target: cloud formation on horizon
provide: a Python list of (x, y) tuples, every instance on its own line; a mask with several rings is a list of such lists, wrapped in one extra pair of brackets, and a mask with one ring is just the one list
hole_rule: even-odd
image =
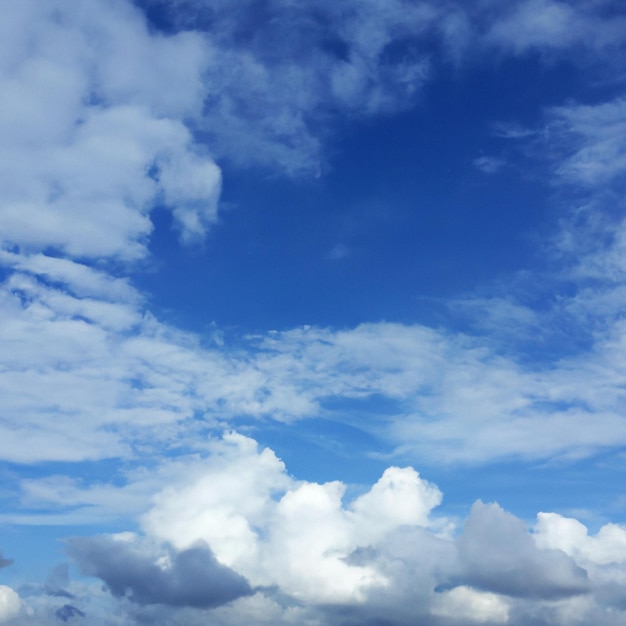
[[(214, 442), (207, 455), (163, 461), (179, 469), (161, 474), (165, 480), (153, 495), (141, 519), (142, 533), (75, 537), (67, 540), (67, 554), (83, 573), (100, 578), (128, 620), (153, 614), (159, 605), (170, 623), (200, 623), (210, 608), (212, 623), (229, 624), (241, 620), (255, 603), (274, 606), (266, 615), (277, 623), (362, 623), (383, 618), (397, 625), (413, 623), (418, 616), (428, 624), (454, 624), (461, 620), (479, 623), (526, 625), (532, 614), (542, 623), (571, 624), (564, 616), (578, 611), (578, 623), (618, 624), (620, 620), (618, 587), (626, 574), (626, 527), (608, 523), (592, 536), (580, 521), (551, 513), (539, 513), (532, 527), (495, 504), (475, 503), (464, 522), (433, 513), (443, 497), (437, 487), (421, 478), (412, 468), (388, 468), (373, 486), (346, 502), (345, 485), (337, 481), (322, 484), (294, 479), (269, 448), (260, 449), (254, 440), (233, 432)], [(79, 611), (85, 609), (86, 590), (77, 583), (63, 583)], [(38, 613), (30, 608), (36, 622)]]

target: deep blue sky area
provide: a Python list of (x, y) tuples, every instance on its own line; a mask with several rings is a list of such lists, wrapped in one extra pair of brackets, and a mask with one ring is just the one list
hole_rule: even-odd
[[(449, 65), (441, 67), (412, 110), (375, 119), (353, 119), (331, 142), (328, 169), (320, 179), (290, 180), (262, 171), (225, 168), (221, 219), (206, 243), (197, 248), (180, 249), (166, 212), (155, 212), (151, 250), (158, 262), (157, 269), (138, 277), (138, 282), (152, 294), (154, 305), (165, 311), (172, 309), (190, 316), (178, 321), (198, 331), (210, 321), (247, 330), (282, 329), (301, 324), (346, 326), (373, 320), (428, 322), (435, 320), (431, 301), (462, 295), (511, 273), (546, 263), (539, 239), (553, 232), (561, 213), (550, 187), (550, 173), (528, 162), (527, 148), (498, 135), (498, 124), (534, 129), (541, 124), (546, 105), (576, 98), (582, 90), (579, 77), (562, 61), (547, 69), (533, 58), (513, 61), (496, 60), (488, 66), (455, 69)], [(474, 161), (486, 155), (504, 161), (499, 172), (478, 174)]]

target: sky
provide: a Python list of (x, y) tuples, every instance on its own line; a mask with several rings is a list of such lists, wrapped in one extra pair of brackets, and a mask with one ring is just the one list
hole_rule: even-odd
[(449, 626), (479, 624), (521, 626), (620, 626), (626, 616), (626, 7), (608, 0), (0, 0), (0, 525), (0, 625), (90, 624), (106, 626), (171, 625)]

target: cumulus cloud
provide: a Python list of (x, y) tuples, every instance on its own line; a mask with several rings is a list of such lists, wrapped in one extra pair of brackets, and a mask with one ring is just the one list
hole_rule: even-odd
[(293, 481), (287, 474), (284, 466), (269, 449), (259, 451), (254, 441), (237, 434), (231, 434), (212, 448), (213, 455), (195, 469), (193, 481), (185, 477), (182, 484), (175, 483), (155, 496), (154, 506), (144, 517), (143, 526), (150, 535), (172, 543), (181, 549), (200, 539), (212, 546), (218, 559), (245, 575), (253, 585), (280, 585), (281, 589), (302, 599), (330, 602), (359, 599), (367, 587), (388, 585), (388, 581), (368, 565), (351, 564), (345, 560), (360, 546), (375, 544), (396, 528), (403, 525), (429, 525), (429, 512), (440, 503), (441, 493), (411, 469), (390, 468), (372, 488), (346, 508), (342, 501), (346, 486), (338, 481), (322, 484)]
[(619, 624), (624, 614), (617, 590), (626, 576), (622, 528), (609, 524), (590, 538), (579, 521), (541, 512), (533, 528), (495, 504), (476, 503), (462, 526), (431, 513), (441, 500), (441, 492), (410, 468), (388, 468), (374, 485), (349, 502), (345, 498), (345, 485), (338, 481), (323, 484), (293, 479), (272, 451), (239, 434), (232, 433), (215, 442), (205, 458), (179, 459), (188, 471), (161, 473), (165, 481), (142, 520), (143, 538), (131, 533), (109, 536), (72, 538), (67, 551), (86, 574), (102, 579), (131, 619), (168, 619), (168, 623), (196, 623), (235, 624), (249, 618), (262, 623), (361, 624), (381, 622), (399, 626), (415, 623), (416, 616), (424, 623), (448, 626), (462, 622), (523, 626), (532, 623), (570, 624), (579, 623)]
[[(182, 556), (199, 549), (197, 545), (209, 545), (217, 560), (210, 567), (230, 568), (250, 581), (251, 585), (269, 590), (275, 588), (305, 604), (359, 604), (365, 602), (371, 589), (383, 591), (392, 585), (392, 569), (379, 568), (373, 555), (396, 531), (405, 528), (430, 528), (430, 512), (442, 501), (438, 488), (425, 481), (411, 468), (389, 468), (370, 489), (350, 503), (344, 503), (345, 485), (337, 481), (321, 484), (295, 480), (288, 475), (282, 462), (268, 448), (260, 450), (253, 440), (233, 432), (212, 444), (210, 454), (203, 460), (184, 460), (185, 472), (169, 474), (169, 484), (154, 496), (152, 508), (143, 517), (142, 525), (147, 536), (173, 546), (169, 553), (159, 558), (134, 537), (74, 538), (68, 544), (69, 554), (86, 573), (103, 578), (115, 596), (123, 596), (127, 589), (130, 598), (139, 603), (161, 602), (173, 605), (199, 606), (193, 600), (194, 585), (187, 595), (178, 590), (186, 584), (188, 564)], [(172, 598), (159, 590), (166, 582), (177, 592)]]
[(586, 593), (590, 589), (586, 572), (561, 551), (537, 548), (523, 522), (494, 504), (484, 504), (479, 501), (473, 506), (458, 543), (461, 566), (465, 569), (468, 582), (479, 589), (516, 597), (530, 597), (552, 599)]
[(509, 607), (507, 603), (502, 597), (492, 593), (479, 591), (468, 586), (459, 586), (441, 593), (434, 599), (432, 611), (434, 615), (465, 622), (488, 623), (506, 623), (509, 619)]
[(102, 578), (114, 596), (127, 598), (131, 601), (142, 604), (164, 604), (174, 606), (189, 606), (201, 608), (215, 607), (252, 592), (245, 579), (217, 561), (208, 547), (200, 543), (181, 551), (168, 551), (161, 555), (152, 553), (149, 546), (144, 546), (127, 537), (75, 537), (67, 540), (67, 551), (84, 573)]
[(7, 622), (18, 615), (21, 611), (22, 605), (19, 595), (10, 587), (4, 585), (0, 585), (0, 623)]
[(578, 563), (585, 564), (594, 563), (600, 565), (626, 563), (626, 526), (615, 524), (606, 524), (599, 529), (596, 535), (589, 536), (587, 527), (578, 520), (553, 513), (540, 512), (537, 517), (537, 522), (534, 528), (533, 538), (536, 544), (542, 548), (559, 549), (574, 558)]
[(160, 197), (171, 207), (183, 238), (196, 237), (215, 221), (220, 182), (220, 171), (195, 140), (182, 120), (201, 111), (203, 88), (201, 80), (205, 53), (202, 38), (189, 33), (169, 37), (150, 34), (140, 13), (125, 2), (110, 3), (92, 0), (81, 4), (80, 10), (63, 0), (43, 4), (32, 0), (5, 8), (0, 51), (1, 90), (7, 94), (0, 111), (0, 137), (5, 163), (1, 176), (0, 219), (3, 244), (35, 251), (55, 249), (73, 257), (134, 259), (146, 254), (145, 244), (152, 228), (148, 213)]

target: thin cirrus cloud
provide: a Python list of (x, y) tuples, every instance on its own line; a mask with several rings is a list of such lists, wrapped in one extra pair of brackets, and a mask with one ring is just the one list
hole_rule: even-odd
[[(542, 129), (509, 124), (503, 135), (535, 148), (544, 141), (552, 183), (568, 206), (550, 246), (557, 265), (550, 282), (569, 285), (567, 293), (536, 310), (516, 294), (464, 299), (474, 316), (489, 320), (476, 334), (416, 323), (367, 321), (346, 329), (310, 326), (245, 334), (217, 345), (160, 319), (131, 278), (137, 266), (150, 263), (151, 211), (166, 206), (182, 244), (198, 243), (218, 224), (223, 170), (255, 167), (296, 178), (324, 172), (325, 144), (335, 115), (360, 118), (409, 110), (441, 68), (497, 51), (499, 55), (560, 54), (581, 46), (598, 65), (624, 47), (623, 20), (612, 3), (517, 2), (502, 10), (495, 3), (323, 2), (297, 9), (289, 2), (246, 3), (160, 2), (29, 0), (17, 4), (4, 1), (0, 38), (0, 158), (0, 257), (5, 277), (0, 289), (0, 458), (18, 468), (27, 465), (42, 471), (15, 480), (5, 499), (16, 506), (0, 515), (2, 524), (39, 525), (78, 526), (116, 525), (136, 532), (67, 538), (67, 554), (85, 575), (101, 580), (106, 588), (61, 576), (55, 586), (0, 586), (0, 622), (16, 626), (88, 619), (98, 624), (169, 623), (264, 624), (467, 624), (622, 624), (626, 534), (622, 525), (604, 522), (594, 534), (583, 522), (559, 513), (540, 511), (534, 525), (493, 504), (475, 503), (465, 521), (437, 513), (444, 494), (411, 467), (391, 466), (355, 496), (343, 481), (297, 480), (274, 452), (243, 433), (271, 421), (287, 431), (306, 419), (320, 417), (368, 430), (380, 444), (379, 455), (443, 465), (584, 458), (626, 444), (624, 410), (623, 225), (607, 201), (624, 189), (624, 99), (548, 107)], [(492, 337), (511, 327), (549, 325), (586, 319), (587, 347), (531, 365), (521, 357), (523, 340), (512, 340), (505, 352)], [(124, 467), (120, 476), (87, 478), (77, 464), (110, 459)], [(481, 157), (473, 165), (495, 179), (503, 166), (498, 157)], [(382, 400), (390, 410), (364, 421), (362, 408)], [(159, 25), (155, 15), (169, 15), (168, 29)], [(3, 574), (12, 572), (11, 559), (1, 559)], [(346, 257), (340, 245), (329, 256)]]
[[(565, 359), (537, 371), (528, 371), (513, 360), (494, 353), (472, 337), (448, 335), (424, 327), (382, 323), (363, 325), (351, 330), (298, 329), (249, 340), (247, 352), (224, 353), (221, 349), (203, 346), (192, 336), (184, 335), (127, 304), (80, 298), (43, 285), (31, 276), (16, 274), (6, 283), (3, 334), (13, 349), (4, 356), (3, 405), (16, 418), (3, 439), (4, 458), (19, 461), (94, 459), (130, 455), (133, 446), (144, 439), (158, 445), (173, 436), (185, 436), (189, 420), (200, 414), (207, 427), (228, 416), (270, 417), (285, 422), (326, 414), (325, 404), (337, 397), (362, 403), (371, 397), (383, 397), (397, 405), (395, 412), (369, 424), (372, 429), (387, 431), (388, 441), (432, 459), (481, 461), (510, 456), (545, 458), (555, 455), (588, 454), (603, 447), (619, 445), (626, 437), (626, 427), (621, 412), (624, 364), (616, 345), (617, 321), (611, 335), (597, 342), (593, 354)], [(13, 444), (22, 436), (55, 442), (54, 446), (35, 446), (25, 450)], [(534, 435), (540, 423), (544, 436), (539, 443)], [(349, 421), (359, 419), (348, 410), (342, 419)], [(564, 423), (577, 424), (577, 428), (563, 429)]]

